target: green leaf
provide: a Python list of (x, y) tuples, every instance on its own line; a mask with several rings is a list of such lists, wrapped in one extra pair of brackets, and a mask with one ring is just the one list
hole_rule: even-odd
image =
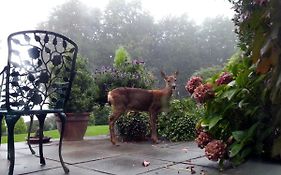
[(243, 156), (237, 155), (231, 159), (231, 163), (232, 162), (234, 166), (238, 166), (239, 165), (246, 160), (242, 157)]
[(248, 76), (250, 72), (249, 69), (247, 72), (247, 70), (243, 72), (239, 74), (239, 75), (236, 79), (236, 84), (240, 87), (245, 87), (248, 81)]
[(237, 143), (233, 144), (230, 151), (230, 155), (228, 156), (232, 157), (236, 156), (242, 149), (244, 145), (241, 143)]
[(241, 157), (244, 158), (248, 156), (253, 150), (251, 147), (247, 147), (242, 150), (241, 151)]
[(245, 131), (234, 131), (236, 132), (232, 132), (232, 135), (235, 140), (239, 142), (241, 142), (244, 137), (245, 137)]
[(210, 121), (209, 125), (209, 129), (213, 128), (222, 118), (222, 116), (215, 116), (217, 117), (213, 117)]
[(263, 74), (261, 75), (257, 78), (255, 80), (252, 84), (252, 86), (260, 85), (260, 84), (264, 79), (266, 76), (267, 75)]
[(223, 98), (227, 98), (228, 100), (232, 100), (232, 99), (236, 93), (237, 91), (237, 89), (230, 89), (232, 90), (225, 91), (223, 95), (222, 96)]
[(251, 138), (252, 136), (253, 138), (253, 135), (256, 129), (259, 124), (258, 122), (256, 123), (250, 127), (246, 134), (247, 139)]
[(201, 123), (201, 126), (204, 127), (208, 125), (209, 124), (209, 120), (205, 118), (203, 118), (200, 123)]

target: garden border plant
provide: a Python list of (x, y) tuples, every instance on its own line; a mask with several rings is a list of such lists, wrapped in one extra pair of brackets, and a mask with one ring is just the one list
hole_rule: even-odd
[(252, 156), (280, 158), (281, 152), (280, 146), (281, 140), (281, 136), (280, 132), (281, 124), (280, 120), (281, 116), (281, 85), (281, 66), (280, 62), (281, 44), (281, 26), (280, 24), (281, 12), (277, 10), (281, 8), (281, 2), (277, 0), (229, 0), (233, 3), (236, 14), (233, 20), (236, 26), (236, 32), (239, 38), (239, 47), (242, 51), (231, 59), (221, 74), (215, 75), (206, 82), (197, 77), (192, 77), (187, 84), (187, 90), (191, 93), (193, 98), (205, 108), (205, 113), (197, 128), (198, 137), (196, 139), (198, 146), (205, 149), (206, 157), (214, 161), (219, 161), (222, 168), (223, 160), (229, 160), (235, 165), (239, 165)]
[(160, 136), (171, 141), (189, 141), (194, 139), (196, 135), (195, 130), (195, 128), (196, 124), (202, 115), (202, 111), (203, 112), (201, 107), (196, 105), (196, 103), (189, 97), (185, 97), (187, 98), (177, 99), (172, 99), (170, 102), (169, 107), (169, 111), (161, 114), (158, 119), (158, 131)]
[(268, 106), (269, 100), (268, 91), (264, 82), (267, 77), (266, 75), (258, 75), (255, 70), (255, 66), (251, 64), (250, 60), (236, 55), (236, 57), (232, 58), (226, 66), (224, 71), (218, 75), (214, 75), (208, 82), (204, 82), (200, 77), (192, 77), (188, 82), (186, 88), (192, 95), (193, 98), (204, 107), (205, 111), (203, 117), (200, 121), (197, 127), (197, 133), (198, 135), (196, 139), (199, 147), (205, 149), (205, 153), (207, 158), (214, 161), (220, 161), (221, 168), (225, 159), (231, 161), (234, 165), (238, 165), (246, 160), (250, 156), (259, 156), (268, 152), (268, 148), (267, 139), (272, 131), (270, 120), (271, 116), (271, 112)]
[[(93, 112), (95, 102), (97, 95), (97, 87), (94, 81), (92, 74), (89, 70), (87, 66), (87, 60), (80, 55), (78, 55), (76, 61), (76, 66), (75, 68), (76, 74), (73, 81), (70, 96), (65, 106), (65, 110), (67, 118), (65, 127), (64, 138), (65, 141), (74, 141), (83, 140), (83, 138), (87, 129), (90, 114)], [(58, 130), (61, 131), (61, 122), (56, 116), (56, 121)], [(64, 74), (67, 72), (62, 72), (60, 73)]]
[[(131, 59), (129, 54), (124, 47), (121, 46), (116, 50), (114, 59), (113, 66), (104, 66), (96, 70), (94, 76), (96, 84), (98, 88), (96, 93), (100, 95), (96, 99), (96, 103), (102, 107), (107, 103), (107, 93), (111, 90), (118, 87), (134, 87), (146, 89), (151, 88), (154, 81), (153, 78), (152, 73), (145, 68), (145, 63), (141, 60), (134, 59), (134, 60)], [(129, 141), (140, 140), (146, 138), (149, 134), (147, 125), (148, 121), (147, 116), (139, 113), (137, 113), (132, 117), (121, 116), (119, 120), (116, 124), (116, 130), (118, 131), (120, 140)], [(96, 116), (97, 119), (100, 116)]]

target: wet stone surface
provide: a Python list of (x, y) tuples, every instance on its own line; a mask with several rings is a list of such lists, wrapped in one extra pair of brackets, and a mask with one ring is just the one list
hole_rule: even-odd
[[(70, 171), (70, 175), (99, 175), (106, 174), (127, 175), (142, 174), (155, 175), (153, 174), (164, 175), (191, 174), (204, 175), (263, 175), (267, 174), (274, 175), (279, 175), (281, 171), (281, 165), (265, 162), (251, 160), (238, 167), (234, 168), (227, 164), (223, 172), (219, 172), (218, 163), (210, 161), (204, 157), (204, 151), (198, 148), (195, 142), (179, 142), (175, 143), (167, 142), (163, 142), (155, 145), (150, 142), (126, 143), (119, 143), (120, 146), (113, 146), (106, 135), (101, 137), (88, 137), (82, 141), (68, 141), (63, 143), (63, 157)], [(46, 166), (41, 166), (39, 162), (38, 151), (38, 145), (32, 145), (36, 151), (36, 155), (31, 155), (30, 151), (26, 143), (16, 143), (16, 160), (14, 174), (55, 175), (65, 174), (59, 161), (58, 152), (58, 141), (55, 140), (43, 146), (46, 162)], [(0, 148), (0, 174), (7, 174), (9, 165), (9, 161), (6, 159), (7, 155), (7, 144), (2, 144)], [(148, 166), (143, 165), (144, 161), (150, 162)]]

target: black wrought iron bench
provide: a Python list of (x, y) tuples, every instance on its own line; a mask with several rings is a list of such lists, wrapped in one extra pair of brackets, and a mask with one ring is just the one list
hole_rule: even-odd
[(14, 135), (14, 127), (16, 123), (21, 116), (37, 116), (39, 123), (39, 146), (40, 164), (45, 165), (45, 160), (43, 154), (43, 147), (42, 142), (44, 121), (48, 113), (54, 113), (59, 117), (62, 123), (62, 130), (60, 134), (59, 147), (58, 153), (60, 161), (65, 173), (68, 173), (69, 171), (64, 162), (61, 154), (62, 148), (62, 142), (66, 117), (64, 111), (64, 107), (69, 97), (72, 84), (75, 74), (75, 66), (78, 49), (77, 45), (70, 39), (60, 34), (54, 32), (38, 30), (14, 32), (8, 36), (8, 61), (6, 66), (1, 73), (2, 77), (0, 90), (1, 94), (0, 121), (5, 117), (8, 131), (8, 159), (10, 160), (9, 175), (13, 175), (15, 160)]

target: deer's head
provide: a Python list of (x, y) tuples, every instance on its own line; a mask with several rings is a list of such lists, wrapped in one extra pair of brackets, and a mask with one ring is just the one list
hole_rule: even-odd
[(175, 90), (176, 86), (176, 76), (178, 75), (178, 71), (174, 72), (175, 73), (169, 76), (165, 76), (167, 75), (162, 71), (161, 70), (161, 75), (164, 79), (166, 84), (166, 87), (168, 87), (172, 89), (173, 90)]

